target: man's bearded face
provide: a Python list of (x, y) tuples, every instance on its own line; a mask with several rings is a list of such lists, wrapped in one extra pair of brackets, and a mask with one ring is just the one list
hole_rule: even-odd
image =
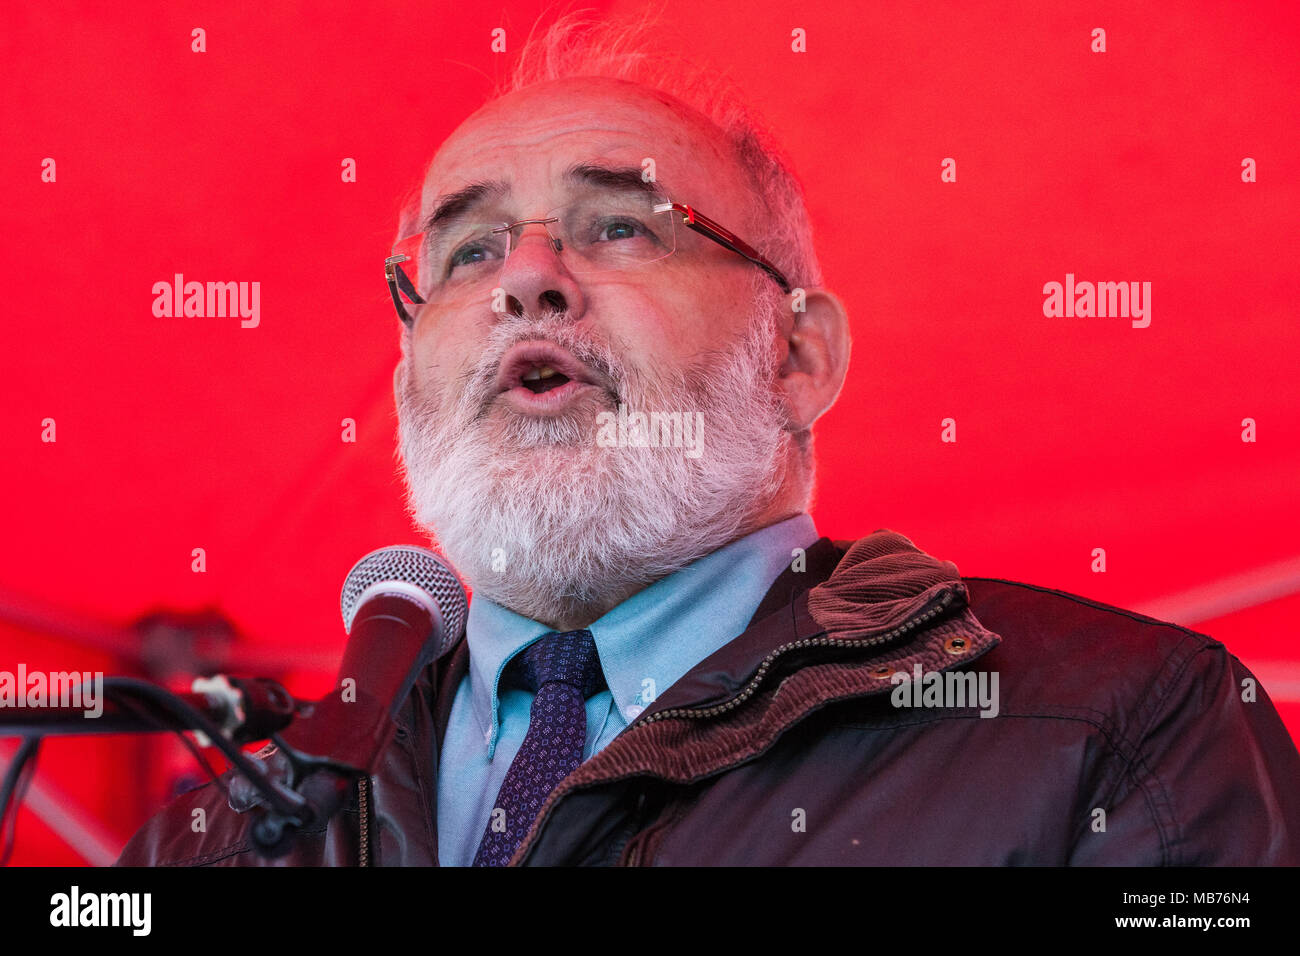
[[(789, 440), (777, 390), (775, 342), (783, 299), (759, 292), (768, 279), (757, 275), (754, 313), (744, 321), (719, 323), (744, 333), (687, 368), (642, 360), (589, 325), (580, 327), (564, 313), (500, 315), (485, 341), (481, 358), (461, 375), (420, 389), (412, 351), (407, 354), (398, 397), (401, 450), (405, 463), (411, 511), (477, 593), (537, 620), (562, 620), (608, 604), (610, 597), (639, 589), (728, 543), (772, 500), (781, 482)], [(536, 415), (520, 409), (502, 389), (503, 358), (522, 343), (550, 344), (568, 352), (593, 382), (553, 411)], [(609, 445), (597, 437), (622, 404), (626, 412), (680, 413), (703, 425), (690, 447)]]
[[(552, 246), (540, 225), (529, 225), (491, 275), (492, 294), (427, 304), (407, 334), (395, 384), (411, 511), (474, 589), (504, 606), (550, 625), (582, 626), (647, 584), (800, 506), (786, 475), (793, 461), (791, 383), (811, 381), (790, 350), (794, 315), (771, 279), (754, 265), (686, 227), (677, 227), (673, 254), (641, 266), (593, 275), (572, 273), (568, 250)], [(592, 167), (643, 170), (644, 157), (654, 157), (658, 187), (681, 201), (705, 202), (710, 216), (753, 237), (768, 224), (747, 175), (715, 126), (668, 98), (625, 82), (583, 77), (520, 90), (483, 106), (444, 141), (430, 165), (417, 213), (426, 224), (435, 210), (466, 222), (505, 222), (535, 218), (572, 200), (576, 191), (603, 187), (574, 173)], [(611, 444), (600, 416), (616, 416), (677, 414), (703, 426), (689, 444)], [(552, 357), (568, 383), (537, 395), (560, 379), (527, 363)], [(450, 214), (441, 202), (462, 196)]]

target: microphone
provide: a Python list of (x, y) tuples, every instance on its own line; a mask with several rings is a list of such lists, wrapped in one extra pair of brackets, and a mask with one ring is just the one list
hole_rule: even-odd
[[(293, 767), (297, 778), (306, 777), (300, 790), (312, 811), (302, 825), (326, 821), (341, 807), (355, 779), (375, 772), (396, 731), (396, 718), (421, 672), (457, 644), (463, 635), (468, 603), (465, 588), (446, 561), (428, 549), (411, 546), (393, 546), (375, 551), (361, 558), (345, 578), (340, 601), (344, 625), (349, 637), (334, 691), (311, 706), (310, 711), (274, 739)], [(253, 828), (253, 838), (265, 854), (278, 855), (288, 850), (294, 824), (279, 814), (265, 813)]]
[(338, 674), (333, 698), (351, 706), (348, 718), (353, 737), (334, 740), (330, 753), (337, 761), (374, 772), (395, 729), (395, 719), (421, 671), (456, 645), (464, 633), (467, 605), (466, 591), (451, 567), (433, 551), (413, 546), (394, 546), (374, 551), (359, 560), (346, 577), (339, 601), (345, 630), (350, 636)]
[(467, 607), (466, 591), (456, 574), (440, 556), (427, 549), (411, 546), (392, 546), (374, 551), (359, 560), (346, 577), (340, 598), (340, 605), (345, 631), (351, 636), (341, 668), (341, 675), (356, 658), (362, 645), (391, 638), (386, 624), (374, 624), (394, 609), (385, 603), (388, 597), (407, 599), (408, 614), (399, 614), (400, 621), (418, 634), (427, 627), (416, 609), (426, 612), (432, 625), (419, 652), (426, 665), (450, 650), (463, 636)]

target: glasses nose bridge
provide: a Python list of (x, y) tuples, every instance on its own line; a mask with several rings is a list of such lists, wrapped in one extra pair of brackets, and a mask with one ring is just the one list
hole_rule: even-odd
[(507, 256), (517, 248), (531, 229), (536, 233), (535, 227), (540, 226), (544, 232), (553, 251), (558, 254), (565, 248), (562, 231), (563, 225), (558, 216), (548, 214), (543, 217), (520, 220), (501, 227), (507, 236)]

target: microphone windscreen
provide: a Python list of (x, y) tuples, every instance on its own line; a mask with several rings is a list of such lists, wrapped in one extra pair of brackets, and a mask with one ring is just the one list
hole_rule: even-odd
[(345, 629), (350, 635), (353, 622), (366, 594), (379, 585), (394, 583), (414, 588), (423, 593), (439, 610), (445, 628), (440, 653), (458, 642), (464, 631), (468, 601), (464, 586), (446, 561), (431, 550), (409, 545), (397, 545), (376, 550), (360, 559), (346, 577), (339, 602)]

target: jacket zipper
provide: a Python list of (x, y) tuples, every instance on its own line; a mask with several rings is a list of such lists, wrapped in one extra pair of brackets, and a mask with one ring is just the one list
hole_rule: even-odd
[[(616, 843), (610, 855), (616, 866), (623, 854), (629, 842), (635, 838), (647, 801), (646, 795), (643, 790), (637, 797), (637, 803), (632, 815), (632, 819), (626, 827), (624, 833)], [(633, 858), (637, 855), (634, 847)]]
[[(769, 653), (760, 664), (753, 676), (736, 696), (720, 704), (704, 708), (674, 708), (651, 714), (632, 723), (625, 731), (669, 717), (705, 718), (725, 713), (739, 706), (753, 695), (776, 659), (788, 651), (819, 646), (854, 648), (869, 647), (889, 642), (928, 622), (949, 608), (960, 589), (952, 588), (937, 597), (932, 607), (889, 631), (873, 638), (847, 641), (833, 638), (807, 638), (781, 645)], [(551, 793), (530, 830), (514, 854), (522, 863), (554, 806), (573, 786), (566, 787), (567, 778)], [(639, 847), (635, 855), (640, 864)]]
[(847, 640), (828, 638), (809, 638), (787, 643), (776, 648), (765, 657), (746, 686), (734, 697), (720, 704), (704, 708), (673, 708), (651, 714), (636, 722), (634, 726), (644, 725), (667, 717), (686, 717), (699, 718), (716, 716), (738, 707), (756, 692), (767, 672), (778, 657), (789, 651), (811, 647), (828, 646), (851, 648), (861, 648), (886, 643), (912, 630), (946, 610), (957, 593), (955, 589), (942, 593), (933, 607), (884, 634), (869, 639)]
[(360, 833), (359, 866), (364, 867), (369, 867), (368, 803), (368, 793), (369, 777), (363, 777), (358, 782), (358, 805), (360, 821)]

